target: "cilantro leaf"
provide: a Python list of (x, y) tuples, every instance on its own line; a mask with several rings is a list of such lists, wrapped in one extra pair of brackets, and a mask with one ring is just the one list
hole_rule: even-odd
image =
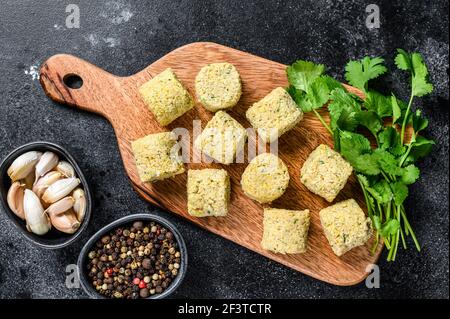
[(387, 203), (391, 200), (393, 196), (388, 182), (386, 180), (382, 179), (381, 180), (377, 182), (372, 186), (367, 188), (368, 192), (377, 200), (379, 204), (383, 204)]
[(408, 162), (413, 162), (422, 157), (424, 157), (430, 153), (432, 149), (432, 147), (435, 143), (434, 141), (426, 138), (422, 136), (418, 136), (413, 143), (411, 150), (408, 157)]
[(384, 60), (378, 57), (372, 58), (368, 57), (364, 57), (361, 61), (351, 61), (347, 64), (345, 68), (346, 72), (345, 77), (348, 82), (352, 85), (360, 89), (365, 92), (367, 92), (367, 85), (369, 80), (376, 78), (387, 71), (386, 67), (383, 64)]
[(340, 140), (341, 152), (343, 156), (349, 160), (356, 158), (357, 156), (371, 152), (370, 142), (367, 138), (360, 134), (346, 131), (340, 131)]
[(395, 156), (399, 156), (405, 153), (405, 147), (401, 144), (400, 137), (399, 133), (398, 132), (395, 128), (391, 126), (387, 126), (379, 133), (378, 138), (379, 146), (382, 150), (386, 150)]
[(340, 131), (339, 129), (335, 129), (334, 131), (333, 129), (333, 134), (334, 148), (336, 151), (341, 152), (340, 141)]
[(339, 88), (343, 89), (343, 87), (341, 83), (333, 78), (327, 75), (322, 75), (321, 77), (327, 86), (330, 92), (337, 88)]
[(352, 165), (356, 171), (367, 175), (377, 175), (381, 173), (376, 157), (373, 156), (373, 154), (362, 154), (353, 159), (349, 159), (349, 161)]
[(313, 110), (321, 107), (328, 102), (329, 98), (330, 90), (327, 85), (327, 80), (323, 77), (318, 77), (311, 84), (307, 92), (300, 91), (302, 93), (296, 95), (294, 99), (304, 112), (309, 112)]
[(428, 120), (425, 118), (421, 116), (421, 112), (422, 111), (418, 110), (412, 116), (412, 122), (414, 131), (416, 134), (420, 131), (425, 130), (428, 125)]
[(393, 118), (392, 122), (393, 124), (397, 123), (400, 118), (401, 118), (402, 112), (400, 106), (399, 106), (397, 98), (396, 98), (393, 93), (391, 97), (391, 102)]
[(383, 225), (380, 232), (383, 237), (387, 237), (396, 233), (400, 227), (400, 223), (395, 219), (391, 219), (386, 222)]
[(412, 70), (412, 64), (410, 55), (405, 51), (404, 50), (399, 48), (400, 49), (397, 49), (398, 54), (397, 55), (395, 58), (395, 63), (398, 69), (406, 71), (411, 70)]
[(419, 177), (420, 171), (415, 165), (412, 164), (407, 166), (402, 169), (402, 174), (401, 178), (402, 182), (406, 184), (407, 185), (413, 184)]
[(287, 76), (290, 84), (294, 86), (295, 88), (308, 93), (311, 83), (317, 78), (325, 72), (325, 66), (322, 64), (315, 64), (308, 61), (299, 60), (286, 68)]
[(356, 117), (360, 125), (365, 127), (376, 137), (378, 132), (382, 129), (382, 123), (381, 119), (376, 112), (372, 111), (362, 111), (358, 112)]
[(380, 173), (379, 164), (378, 166), (377, 158), (371, 154), (371, 149), (369, 140), (360, 134), (346, 131), (341, 131), (340, 138), (340, 152), (348, 162), (349, 161), (356, 171), (364, 174), (371, 175), (376, 175)]
[(390, 97), (385, 96), (378, 92), (371, 90), (366, 93), (366, 98), (364, 102), (364, 106), (369, 110), (374, 111), (381, 118), (392, 116), (392, 110), (391, 101)]
[(408, 187), (403, 182), (399, 181), (396, 182), (391, 184), (391, 188), (394, 196), (394, 201), (396, 205), (401, 205), (407, 197), (408, 195)]
[(425, 95), (431, 93), (433, 89), (433, 85), (428, 82), (428, 71), (422, 57), (419, 53), (409, 53), (401, 49), (397, 49), (398, 54), (395, 59), (395, 62), (398, 68), (405, 71), (409, 71), (411, 73), (412, 95), (420, 97)]
[(360, 106), (350, 93), (349, 93), (343, 88), (335, 88), (330, 94), (331, 102), (327, 105), (330, 113), (331, 122), (330, 123), (333, 130), (339, 128), (341, 129), (350, 131), (354, 131), (358, 125), (357, 113), (361, 110)]
[(339, 82), (328, 76), (323, 75), (316, 78), (310, 85), (307, 89), (307, 91), (304, 91), (297, 89), (291, 84), (287, 90), (296, 103), (305, 113), (310, 112), (321, 107), (328, 102), (330, 97), (330, 93), (334, 88), (343, 87)]
[(376, 149), (374, 152), (374, 156), (375, 156), (379, 165), (380, 169), (382, 169), (385, 173), (396, 176), (401, 176), (402, 174), (402, 169), (398, 166), (398, 162), (396, 158), (393, 155), (386, 151), (381, 149)]

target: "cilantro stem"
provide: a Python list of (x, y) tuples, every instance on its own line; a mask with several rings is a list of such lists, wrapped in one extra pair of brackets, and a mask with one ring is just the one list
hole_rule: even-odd
[(314, 109), (313, 110), (313, 111), (320, 121), (329, 132), (333, 137), (333, 132), (329, 126), (325, 121), (321, 115)]
[(390, 183), (391, 181), (389, 177), (388, 177), (384, 171), (381, 171), (381, 173), (387, 182)]
[(415, 244), (416, 248), (420, 253), (421, 249), (421, 248), (419, 243), (416, 237), (414, 232), (411, 227), (405, 213), (404, 208), (402, 205), (401, 210), (401, 214), (403, 218), (403, 220), (407, 229), (408, 229)]
[(402, 228), (400, 226), (400, 233), (402, 241), (403, 247), (405, 249), (407, 249), (407, 247), (404, 233)]
[(389, 201), (387, 205), (386, 212), (387, 210), (386, 215), (386, 219), (388, 220), (390, 219), (391, 207), (391, 201)]
[(378, 201), (377, 202), (377, 206), (379, 211), (380, 221), (381, 223), (383, 220), (383, 211)]
[(402, 157), (400, 161), (399, 166), (402, 167), (410, 152), (412, 148), (413, 144), (413, 142), (411, 141), (415, 140), (416, 136), (416, 134), (414, 133), (412, 138), (405, 153)]
[(399, 228), (397, 231), (396, 238), (396, 242), (394, 254), (393, 259), (395, 261), (396, 256), (398, 248), (399, 242), (399, 238), (401, 233), (402, 235), (401, 222), (401, 209), (400, 205), (397, 205), (397, 210), (396, 208), (397, 214), (397, 220), (399, 224)]
[(376, 249), (377, 248), (379, 243), (379, 238), (380, 236), (377, 230), (376, 234), (376, 238), (371, 250), (371, 254), (374, 254)]
[(400, 231), (401, 230), (398, 230), (395, 236), (395, 244), (393, 248), (392, 261), (396, 261), (395, 260), (398, 248), (399, 243)]
[(386, 246), (389, 251), (391, 250), (391, 247), (389, 237), (383, 237), (383, 240)]
[(393, 256), (392, 258), (394, 252), (395, 242), (395, 238), (392, 234), (391, 236), (388, 237), (392, 237), (391, 244), (391, 245), (392, 246), (388, 247), (389, 251), (387, 259), (387, 261), (392, 261), (393, 259), (392, 260)]
[(373, 214), (372, 213), (372, 208), (368, 197), (367, 192), (359, 177), (357, 178), (364, 195), (368, 212), (369, 217), (372, 219)]
[(404, 117), (401, 130), (401, 142), (402, 146), (404, 142), (404, 138), (405, 130), (409, 114), (413, 99), (414, 96), (411, 92), (411, 95), (409, 101)]

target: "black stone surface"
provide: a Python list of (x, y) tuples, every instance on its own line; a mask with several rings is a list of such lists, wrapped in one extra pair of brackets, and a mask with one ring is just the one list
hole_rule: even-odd
[[(46, 140), (62, 144), (75, 156), (88, 179), (95, 195), (95, 208), (91, 224), (78, 242), (65, 249), (54, 251), (40, 250), (24, 239), (4, 214), (0, 214), (0, 298), (82, 298), (86, 296), (81, 289), (67, 289), (65, 285), (65, 266), (75, 263), (82, 244), (100, 227), (129, 213), (154, 212), (174, 222), (185, 237), (190, 257), (187, 277), (174, 297), (273, 298), (449, 298), (448, 180), (448, 1), (372, 1), (381, 7), (381, 28), (369, 30), (365, 25), (366, 7), (371, 1), (258, 1), (254, 0), (238, 1), (86, 1), (27, 1), (3, 0), (0, 4), (0, 157), (4, 156), (14, 148), (29, 141)], [(193, 41), (212, 41), (288, 64), (299, 58), (325, 63), (333, 74), (342, 80), (344, 64), (350, 59), (371, 55), (383, 55), (391, 66), (395, 48), (400, 47), (422, 53), (428, 65), (435, 90), (431, 96), (416, 101), (429, 119), (431, 126), (426, 135), (438, 142), (433, 153), (419, 165), (422, 171), (421, 179), (411, 188), (407, 206), (411, 222), (423, 246), (422, 252), (418, 253), (413, 249), (401, 250), (396, 263), (386, 263), (384, 254), (380, 261), (381, 289), (369, 289), (363, 284), (351, 287), (335, 287), (296, 272), (198, 228), (169, 213), (155, 209), (139, 198), (133, 190), (124, 172), (113, 130), (107, 121), (95, 115), (75, 111), (52, 102), (46, 97), (32, 73), (47, 57), (60, 52), (75, 54), (117, 75), (134, 74), (169, 51)], [(397, 71), (386, 77), (386, 88), (405, 98), (408, 93), (404, 74)], [(78, 3), (81, 13), (80, 29), (67, 29), (65, 8), (70, 3)]]

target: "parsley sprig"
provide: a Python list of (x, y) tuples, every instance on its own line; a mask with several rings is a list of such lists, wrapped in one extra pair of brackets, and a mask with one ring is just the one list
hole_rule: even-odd
[[(411, 237), (417, 250), (420, 251), (420, 245), (408, 220), (404, 204), (408, 194), (408, 186), (414, 183), (419, 177), (420, 171), (414, 164), (418, 159), (427, 155), (435, 142), (418, 134), (428, 126), (428, 120), (423, 117), (420, 110), (412, 111), (414, 98), (424, 96), (432, 91), (433, 87), (428, 81), (428, 70), (420, 54), (407, 52), (398, 48), (395, 63), (398, 69), (408, 72), (410, 77), (411, 94), (407, 103), (399, 99), (393, 94), (387, 96), (370, 88), (370, 81), (387, 72), (383, 59), (378, 57), (373, 58), (365, 57), (361, 60), (351, 61), (345, 67), (345, 78), (351, 85), (360, 89), (365, 94), (365, 100), (347, 91), (337, 80), (325, 74), (326, 69), (324, 65), (300, 60), (287, 67), (287, 74), (290, 85), (288, 91), (303, 112), (313, 112), (333, 137), (335, 149), (353, 166), (364, 196), (369, 215), (376, 230), (376, 241), (373, 247), (374, 252), (381, 238), (388, 249), (388, 261), (395, 260), (400, 242), (407, 249), (407, 236)], [(329, 125), (317, 110), (327, 104), (330, 117)], [(405, 132), (408, 125), (412, 125), (412, 135), (409, 141), (405, 142)], [(373, 139), (376, 146), (372, 147), (369, 137)]]

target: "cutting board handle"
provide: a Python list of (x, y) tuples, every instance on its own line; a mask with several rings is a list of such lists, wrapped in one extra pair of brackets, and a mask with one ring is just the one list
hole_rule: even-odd
[[(111, 93), (121, 89), (121, 78), (113, 75), (95, 66), (84, 60), (68, 54), (58, 54), (51, 57), (43, 63), (40, 69), (40, 82), (46, 94), (53, 100), (57, 102), (106, 116), (112, 112), (111, 108), (115, 107), (116, 103), (109, 103), (111, 99)], [(77, 87), (73, 86), (74, 80), (82, 80), (81, 86)]]

